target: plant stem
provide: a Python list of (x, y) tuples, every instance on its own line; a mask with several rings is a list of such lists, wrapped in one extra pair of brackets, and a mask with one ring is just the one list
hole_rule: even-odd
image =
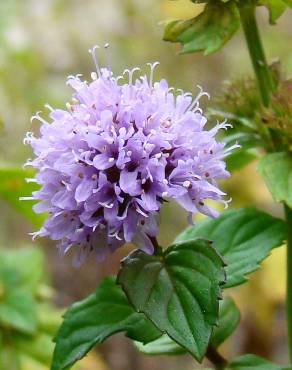
[[(242, 25), (247, 43), (258, 85), (262, 101), (265, 107), (269, 106), (271, 94), (275, 91), (276, 86), (267, 64), (256, 21), (255, 11), (255, 7), (250, 0), (241, 0), (238, 6)], [(286, 295), (286, 311), (287, 323), (288, 341), (290, 360), (292, 363), (292, 210), (286, 205), (284, 205), (288, 235), (287, 244), (287, 272)], [(261, 124), (258, 128), (263, 137), (269, 145), (269, 150), (273, 152), (274, 148), (273, 141), (269, 131), (266, 127)]]
[[(256, 7), (253, 1), (247, 0), (241, 0), (238, 6), (241, 22), (248, 48), (259, 90), (262, 102), (265, 107), (269, 106), (271, 95), (275, 89), (275, 83), (267, 63), (258, 28), (256, 18)], [(269, 131), (269, 129), (259, 122), (258, 127), (259, 132), (262, 136), (270, 149), (273, 148), (273, 142)]]
[(287, 239), (287, 272), (286, 295), (286, 312), (287, 322), (288, 340), (289, 352), (290, 356), (290, 360), (292, 363), (292, 212), (291, 208), (284, 204), (287, 227), (288, 238)]
[(206, 355), (206, 356), (214, 365), (216, 370), (224, 370), (227, 365), (228, 365), (228, 361), (218, 353), (216, 349), (210, 345), (209, 346)]
[(160, 247), (156, 237), (152, 237), (148, 235), (148, 236), (152, 243), (154, 248), (154, 253), (155, 255), (159, 255), (161, 252), (161, 247)]
[(261, 41), (256, 19), (255, 10), (256, 12), (256, 6), (247, 0), (242, 0), (239, 6), (240, 17), (248, 48), (257, 80), (260, 92), (261, 98), (263, 103), (266, 107), (269, 105), (271, 93), (275, 90), (275, 84), (267, 63)]

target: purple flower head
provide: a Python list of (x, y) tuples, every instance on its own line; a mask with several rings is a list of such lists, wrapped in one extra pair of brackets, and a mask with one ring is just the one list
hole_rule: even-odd
[(199, 99), (207, 93), (201, 92), (194, 99), (191, 94), (169, 88), (166, 80), (153, 81), (153, 71), (157, 63), (150, 64), (150, 76), (132, 77), (138, 68), (123, 71), (129, 82), (122, 83), (122, 76), (115, 77), (109, 68), (99, 68), (95, 56), (95, 47), (91, 51), (96, 65), (97, 73), (92, 73), (92, 81), (88, 83), (77, 76), (69, 76), (67, 83), (74, 89), (72, 104), (67, 103), (66, 110), (50, 108), (50, 123), (37, 115), (33, 117), (41, 122), (39, 138), (28, 132), (25, 142), (30, 143), (36, 158), (26, 163), (37, 169), (36, 182), (42, 187), (33, 194), (33, 199), (41, 201), (34, 206), (34, 212), (48, 212), (48, 218), (35, 236), (47, 236), (58, 241), (59, 250), (63, 254), (71, 248), (76, 249), (75, 264), (80, 264), (92, 251), (100, 261), (110, 252), (128, 242), (132, 242), (148, 253), (153, 253), (153, 238), (158, 234), (158, 213), (165, 199), (174, 199), (191, 214), (199, 212), (214, 217), (217, 212), (206, 204), (207, 199), (223, 202), (224, 193), (218, 188), (217, 179), (228, 177), (223, 159), (232, 148), (225, 149), (224, 144), (216, 141), (215, 136), (220, 128), (226, 128), (229, 124), (221, 123), (209, 130), (205, 129), (207, 120), (199, 106)]

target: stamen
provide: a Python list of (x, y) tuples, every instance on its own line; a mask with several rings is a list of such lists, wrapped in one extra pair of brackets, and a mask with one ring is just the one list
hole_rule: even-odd
[(95, 68), (96, 66), (96, 71), (99, 77), (101, 77), (101, 74), (99, 65), (97, 61), (96, 54), (96, 49), (101, 48), (97, 45), (96, 44), (93, 48), (88, 50), (88, 51), (92, 56), (94, 62)]
[(155, 67), (159, 65), (161, 63), (157, 62), (153, 62), (155, 63), (147, 63), (147, 64), (150, 68), (150, 73), (149, 84), (150, 88), (153, 88), (153, 79), (154, 71)]
[(37, 180), (34, 178), (25, 178), (25, 181), (28, 183), (37, 183)]
[(186, 180), (188, 181), (184, 181), (183, 183), (183, 187), (188, 188), (189, 188), (191, 184), (190, 181)]
[(91, 75), (91, 77), (93, 81), (97, 80), (98, 77), (96, 72), (92, 72)]
[(24, 197), (19, 197), (19, 200), (22, 201), (28, 201), (35, 200), (35, 198), (31, 196), (22, 196)]
[(200, 99), (203, 96), (207, 96), (209, 100), (210, 99), (210, 95), (206, 92), (204, 92), (201, 86), (197, 85), (197, 87), (198, 87), (200, 91), (199, 93), (190, 105), (188, 109), (190, 111), (194, 108), (196, 107), (197, 110), (198, 107), (198, 103)]
[(33, 132), (28, 132), (27, 131), (26, 136), (23, 140), (23, 144), (26, 145), (30, 144), (32, 140), (33, 138), (34, 140), (34, 136)]
[(110, 71), (111, 69), (111, 58), (110, 56), (109, 45), (110, 47), (109, 43), (107, 43), (104, 45), (106, 60), (107, 69)]
[(67, 110), (72, 112), (72, 105), (68, 102), (67, 101), (66, 106)]
[(50, 106), (50, 105), (46, 103), (44, 106), (46, 108), (52, 112), (53, 111), (55, 110)]
[(41, 111), (37, 111), (39, 112), (35, 112), (37, 113), (31, 117), (30, 122), (33, 122), (33, 120), (37, 120), (44, 123), (48, 123), (41, 117), (40, 116)]
[(132, 85), (133, 81), (133, 75), (135, 71), (140, 71), (140, 68), (136, 67), (131, 70), (127, 69), (124, 70), (123, 75), (126, 73), (128, 73), (128, 84), (131, 85)]

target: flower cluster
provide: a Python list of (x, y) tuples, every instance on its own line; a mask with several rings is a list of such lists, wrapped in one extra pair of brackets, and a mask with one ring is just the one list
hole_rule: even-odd
[[(207, 120), (199, 107), (199, 98), (206, 93), (201, 92), (194, 100), (191, 93), (177, 92), (170, 88), (165, 80), (153, 83), (153, 71), (156, 63), (150, 65), (150, 78), (143, 75), (134, 80), (133, 75), (137, 69), (125, 70), (123, 76), (128, 74), (128, 82), (120, 83), (122, 76), (116, 77), (108, 67), (100, 69), (96, 62), (97, 72), (92, 73), (92, 80), (89, 84), (78, 77), (69, 76), (68, 83), (74, 90), (72, 102), (65, 110), (50, 108), (50, 124), (38, 114), (34, 117), (41, 121), (40, 138), (28, 133), (25, 141), (31, 144), (36, 157), (26, 163), (37, 169), (35, 181), (42, 186), (31, 198), (41, 201), (34, 206), (34, 212), (47, 212), (48, 216), (42, 228), (35, 235), (43, 236), (48, 235), (51, 239), (59, 241), (59, 248), (62, 254), (72, 247), (77, 249), (75, 263), (79, 265), (90, 252), (95, 252), (97, 259), (102, 260), (108, 251), (113, 251), (126, 242), (132, 242), (148, 253), (153, 253), (153, 241), (158, 232), (157, 216), (164, 201), (169, 198), (174, 199), (191, 214), (199, 212), (213, 217), (217, 213), (206, 204), (207, 199), (224, 202), (224, 193), (217, 187), (216, 179), (228, 177), (223, 159), (229, 150), (224, 148), (224, 144), (216, 141), (215, 136), (220, 128), (226, 128), (228, 124), (222, 123), (208, 130), (204, 129)], [(96, 63), (94, 48), (92, 54)]]

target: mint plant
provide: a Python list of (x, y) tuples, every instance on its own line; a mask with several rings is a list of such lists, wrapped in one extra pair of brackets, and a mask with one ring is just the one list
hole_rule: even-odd
[[(138, 248), (122, 260), (118, 277), (106, 277), (91, 295), (70, 307), (58, 332), (51, 370), (68, 369), (94, 346), (117, 332), (124, 332), (141, 352), (149, 355), (190, 353), (198, 363), (207, 358), (217, 370), (270, 370), (291, 369), (250, 354), (227, 360), (220, 353), (220, 345), (232, 335), (240, 320), (239, 308), (228, 294), (228, 288), (247, 283), (247, 275), (256, 270), (273, 249), (287, 243), (287, 320), (289, 347), (292, 356), (292, 177), (290, 82), (282, 80), (279, 73), (267, 64), (255, 17), (256, 7), (264, 5), (269, 9), (271, 24), (275, 22), (282, 12), (292, 5), (290, 0), (221, 0), (197, 1), (193, 3), (206, 3), (203, 12), (196, 17), (186, 21), (172, 21), (166, 25), (164, 40), (182, 43), (182, 53), (203, 51), (207, 54), (220, 50), (242, 24), (256, 78), (241, 82), (236, 96), (232, 92), (233, 85), (227, 86), (216, 106), (210, 110), (210, 115), (221, 115), (235, 125), (231, 130), (225, 121), (210, 128), (200, 106), (200, 99), (207, 94), (202, 91), (195, 98), (190, 93), (170, 88), (165, 80), (154, 82), (155, 63), (150, 65), (150, 76), (133, 77), (139, 69), (125, 70), (123, 76), (115, 76), (109, 67), (100, 68), (95, 52), (98, 46), (91, 50), (96, 69), (88, 83), (78, 76), (69, 76), (68, 83), (74, 90), (72, 100), (64, 110), (51, 108), (48, 121), (37, 115), (33, 117), (41, 122), (40, 136), (27, 133), (25, 141), (32, 146), (36, 158), (26, 163), (36, 169), (37, 173), (30, 181), (36, 181), (40, 187), (29, 199), (39, 201), (34, 207), (35, 212), (48, 213), (43, 225), (33, 237), (48, 236), (57, 242), (62, 256), (71, 248), (75, 253), (74, 262), (77, 266), (89, 257), (100, 261), (129, 241)], [(219, 187), (218, 180), (229, 176), (225, 161), (235, 169), (244, 165), (259, 156), (258, 169), (276, 201), (284, 203), (286, 220), (280, 219), (254, 208), (226, 210), (220, 213), (210, 206), (209, 199), (228, 206), (226, 195)], [(170, 246), (160, 246), (157, 240), (160, 209), (168, 199), (174, 200), (188, 212), (190, 226), (177, 237)], [(203, 213), (208, 218), (193, 224), (192, 214)], [(216, 136), (220, 129), (229, 129), (221, 142)]]

